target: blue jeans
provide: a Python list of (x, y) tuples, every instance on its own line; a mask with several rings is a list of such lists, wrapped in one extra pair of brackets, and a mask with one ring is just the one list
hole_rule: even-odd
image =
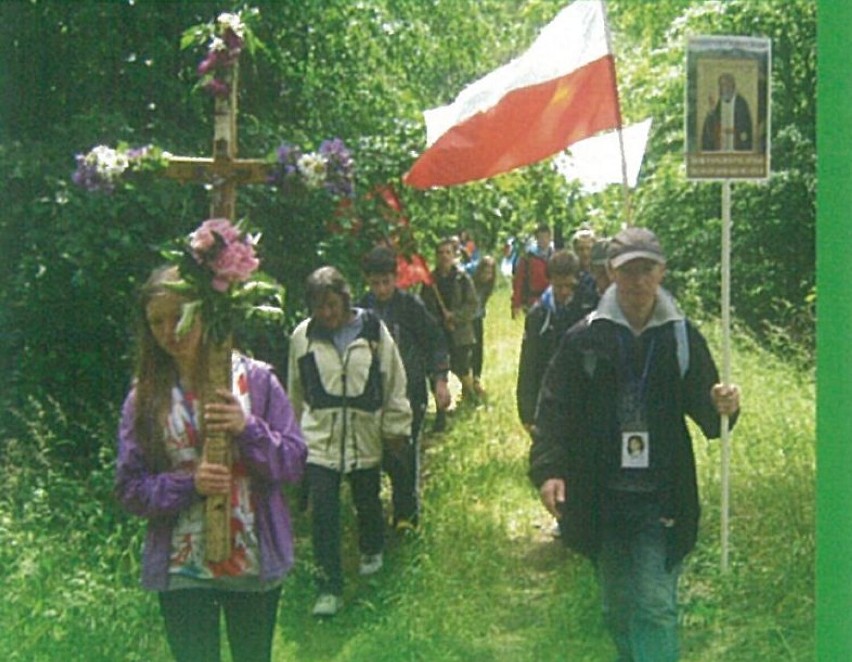
[(602, 594), (604, 619), (617, 647), (620, 662), (675, 662), (679, 657), (677, 626), (677, 583), (681, 568), (679, 564), (668, 572), (665, 568), (667, 527), (660, 520), (660, 505), (653, 494), (610, 491), (605, 496), (602, 521), (602, 547), (596, 564)]

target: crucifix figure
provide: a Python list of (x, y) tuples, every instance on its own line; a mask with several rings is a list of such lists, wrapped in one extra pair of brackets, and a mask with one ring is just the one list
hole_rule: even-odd
[[(264, 160), (237, 158), (237, 88), (238, 66), (236, 60), (221, 76), (228, 89), (227, 94), (215, 96), (213, 158), (185, 157), (170, 157), (164, 175), (184, 183), (204, 183), (212, 187), (211, 218), (235, 219), (236, 194), (238, 185), (268, 182), (271, 166)], [(207, 496), (205, 520), (205, 556), (208, 561), (219, 562), (227, 560), (231, 555), (230, 510), (230, 495)], [(206, 350), (208, 357), (208, 373), (204, 392), (200, 394), (202, 406), (213, 399), (218, 388), (231, 389), (231, 341), (222, 344), (208, 343)], [(207, 434), (202, 423), (202, 434), (204, 441), (204, 458), (208, 462), (230, 466), (232, 462), (231, 451), (231, 439), (225, 434)]]

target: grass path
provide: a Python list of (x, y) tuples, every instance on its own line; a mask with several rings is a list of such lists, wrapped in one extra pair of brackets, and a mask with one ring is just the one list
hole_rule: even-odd
[[(299, 562), (283, 593), (276, 659), (306, 661), (515, 661), (609, 661), (615, 655), (600, 622), (597, 589), (590, 565), (547, 535), (550, 523), (525, 475), (529, 440), (517, 420), (513, 390), (523, 321), (508, 319), (508, 293), (504, 287), (490, 301), (486, 327), (485, 383), (489, 393), (487, 406), (455, 414), (445, 435), (428, 435), (424, 441), (423, 527), (415, 538), (389, 541), (385, 569), (369, 581), (357, 577), (353, 518), (346, 512), (346, 609), (332, 621), (318, 622), (308, 615), (314, 595), (308, 560), (310, 554), (306, 522), (299, 518)], [(718, 448), (694, 433), (704, 508), (700, 546), (690, 558), (681, 588), (684, 660), (813, 660), (813, 386), (807, 376), (797, 376), (753, 346), (735, 357), (735, 378), (748, 394), (763, 391), (790, 396), (788, 401), (752, 410), (736, 430), (735, 438), (748, 442), (735, 446), (734, 456), (731, 573), (722, 577), (718, 569)], [(778, 449), (779, 434), (789, 443)]]

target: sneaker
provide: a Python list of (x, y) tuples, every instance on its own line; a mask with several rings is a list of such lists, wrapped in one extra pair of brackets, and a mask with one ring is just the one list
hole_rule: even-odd
[(360, 558), (359, 575), (366, 576), (374, 574), (382, 568), (383, 564), (383, 556), (382, 552), (375, 554), (361, 554)]
[(318, 598), (313, 608), (312, 615), (318, 617), (331, 617), (336, 615), (343, 606), (343, 600), (341, 596), (328, 593), (322, 593)]

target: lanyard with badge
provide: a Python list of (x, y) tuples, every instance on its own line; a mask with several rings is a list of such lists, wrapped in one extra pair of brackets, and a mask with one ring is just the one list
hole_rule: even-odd
[(621, 469), (647, 469), (650, 465), (651, 441), (646, 418), (646, 405), (649, 373), (655, 349), (656, 338), (652, 337), (646, 353), (643, 367), (640, 375), (635, 374), (636, 363), (633, 359), (634, 342), (618, 333), (619, 354), (625, 368), (626, 382), (621, 394), (618, 411), (621, 435)]

